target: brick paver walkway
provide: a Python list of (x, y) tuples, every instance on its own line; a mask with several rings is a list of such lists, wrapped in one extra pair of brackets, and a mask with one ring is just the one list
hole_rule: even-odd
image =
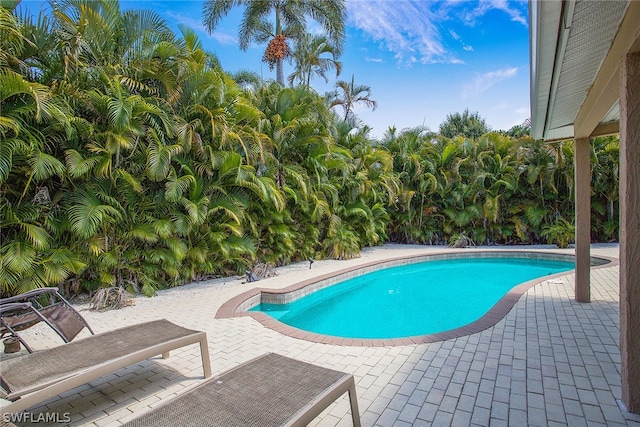
[[(543, 281), (529, 290), (502, 321), (480, 333), (437, 343), (390, 347), (351, 347), (308, 342), (279, 334), (250, 318), (214, 319), (217, 309), (229, 299), (254, 287), (255, 283), (243, 283), (243, 278), (220, 279), (168, 290), (151, 299), (139, 297), (135, 306), (116, 311), (83, 313), (97, 332), (154, 319), (167, 318), (178, 324), (207, 332), (214, 375), (266, 352), (274, 352), (355, 375), (363, 426), (500, 426), (554, 426), (640, 426), (640, 416), (622, 412), (617, 403), (620, 393), (618, 266), (592, 269), (592, 303), (580, 304), (573, 300), (573, 274), (564, 275), (559, 284)], [(43, 412), (70, 416), (72, 425), (115, 426), (202, 381), (199, 351), (196, 345), (175, 352), (167, 359), (156, 358), (140, 363), (64, 394), (29, 412), (34, 417)], [(258, 286), (280, 288), (310, 277), (365, 262), (396, 256), (451, 251), (441, 247), (388, 245), (364, 250), (361, 259), (346, 261), (316, 261), (310, 271), (308, 262), (281, 268), (277, 277), (260, 281)], [(347, 397), (343, 397), (314, 421), (313, 426), (351, 426)], [(37, 327), (28, 331), (26, 337), (37, 349), (59, 344), (58, 339), (45, 329)], [(591, 254), (618, 258), (618, 245), (593, 245)], [(570, 253), (574, 251), (545, 248), (547, 252)]]

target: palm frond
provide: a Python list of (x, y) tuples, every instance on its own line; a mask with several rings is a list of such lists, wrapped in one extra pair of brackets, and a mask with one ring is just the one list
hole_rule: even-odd
[(54, 176), (62, 176), (65, 171), (65, 165), (55, 157), (41, 151), (34, 151), (27, 161), (31, 168), (31, 172), (36, 180), (44, 180)]
[(121, 216), (117, 209), (111, 206), (102, 203), (96, 195), (81, 191), (71, 197), (71, 205), (68, 209), (69, 219), (72, 231), (81, 238), (89, 238), (95, 235), (101, 227), (119, 220)]

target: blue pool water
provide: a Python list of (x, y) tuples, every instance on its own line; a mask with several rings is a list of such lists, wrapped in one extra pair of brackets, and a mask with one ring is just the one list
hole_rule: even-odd
[(344, 281), (320, 290), (288, 304), (260, 304), (250, 310), (262, 311), (288, 325), (320, 334), (351, 338), (398, 338), (442, 332), (464, 326), (479, 319), (511, 289), (521, 283), (547, 275), (574, 269), (574, 263), (561, 261), (518, 258), (463, 258), (423, 262), (382, 269)]

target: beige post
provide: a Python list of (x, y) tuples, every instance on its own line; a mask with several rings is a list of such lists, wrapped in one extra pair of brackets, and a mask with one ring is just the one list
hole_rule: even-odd
[(575, 140), (575, 157), (574, 161), (575, 177), (575, 255), (576, 259), (575, 280), (575, 297), (576, 301), (586, 303), (590, 302), (590, 246), (591, 240), (590, 199), (591, 185), (590, 138), (581, 138)]
[(630, 412), (640, 413), (640, 50), (626, 55), (621, 68), (620, 89), (620, 270), (620, 335), (622, 401)]

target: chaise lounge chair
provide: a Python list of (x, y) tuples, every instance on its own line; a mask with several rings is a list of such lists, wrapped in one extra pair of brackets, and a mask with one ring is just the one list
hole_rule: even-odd
[(348, 391), (353, 425), (359, 427), (360, 421), (354, 379), (352, 375), (289, 358), (277, 354), (269, 353), (241, 365), (199, 385), (171, 400), (130, 421), (124, 425), (128, 427), (170, 427), (193, 426), (203, 427), (212, 426), (237, 427), (256, 426), (264, 427), (287, 426), (306, 426), (334, 401)]
[(19, 335), (20, 331), (27, 329), (41, 322), (45, 323), (49, 326), (67, 343), (71, 341), (86, 327), (91, 334), (95, 334), (85, 319), (60, 295), (57, 288), (51, 287), (46, 287), (33, 290), (16, 296), (0, 299), (0, 339), (9, 334), (18, 339), (28, 351), (32, 352), (31, 346)]
[(156, 320), (119, 329), (87, 337), (57, 347), (46, 349), (0, 362), (0, 381), (5, 392), (0, 401), (0, 415), (20, 412), (59, 394), (116, 371), (120, 369), (160, 354), (167, 359), (169, 351), (199, 342), (205, 379), (212, 375), (206, 333), (183, 328), (165, 320)]
[[(210, 426), (305, 426), (346, 391), (349, 395), (353, 425), (359, 427), (360, 421), (353, 375), (324, 368), (275, 354), (267, 354), (244, 364), (200, 385), (130, 422), (128, 426), (182, 426), (187, 425)], [(52, 397), (128, 366), (159, 354), (166, 358), (170, 351), (187, 345), (199, 343), (205, 379), (212, 376), (206, 334), (178, 326), (166, 320), (157, 320), (87, 337), (70, 343), (0, 362), (0, 421), (9, 426), (10, 415), (23, 411)], [(37, 293), (21, 298), (3, 299), (0, 305), (0, 316), (3, 334), (10, 333), (18, 338), (31, 351), (29, 347), (16, 332), (43, 321), (53, 328), (66, 342), (71, 341), (85, 326), (93, 333), (84, 319), (60, 297), (72, 311), (62, 307), (63, 314), (77, 316), (82, 323), (72, 322), (71, 333), (58, 331), (59, 327), (41, 312), (47, 307), (34, 307), (31, 298), (41, 295)], [(4, 322), (6, 313), (23, 315), (21, 322)], [(58, 294), (54, 287), (43, 294)]]

